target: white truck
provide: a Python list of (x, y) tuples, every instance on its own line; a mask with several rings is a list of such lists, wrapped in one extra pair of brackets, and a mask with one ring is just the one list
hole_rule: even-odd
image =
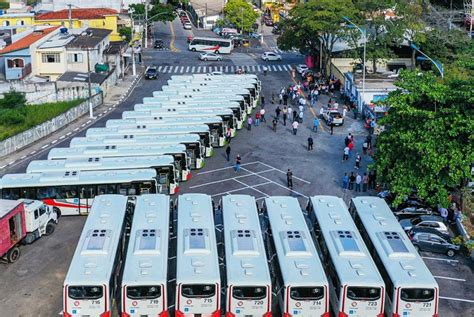
[(53, 233), (58, 222), (58, 217), (57, 213), (53, 209), (53, 207), (45, 204), (41, 201), (36, 200), (20, 199), (24, 203), (25, 213), (25, 221), (27, 234), (24, 240), (24, 244), (30, 244), (44, 235), (49, 235)]

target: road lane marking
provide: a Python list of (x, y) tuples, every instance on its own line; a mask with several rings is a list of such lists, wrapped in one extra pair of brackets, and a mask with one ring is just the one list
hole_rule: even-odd
[(177, 73), (179, 66), (175, 66), (174, 73)]
[(50, 145), (48, 144), (44, 145), (40, 148), (43, 149), (44, 149), (48, 147)]
[(59, 141), (56, 139), (52, 141), (51, 140), (51, 144), (54, 144)]
[[(239, 175), (234, 177), (222, 179), (221, 180), (213, 181), (196, 185), (189, 187), (192, 188), (197, 188), (210, 185), (224, 182), (228, 181), (232, 181), (232, 180), (236, 181), (236, 179), (252, 176), (250, 175), (247, 174), (243, 175)], [(274, 170), (272, 169), (268, 169), (270, 170), (266, 170), (255, 173), (255, 175), (257, 175), (261, 173), (266, 173)], [(235, 168), (231, 166), (230, 168)]]
[(192, 66), (191, 73), (194, 73), (195, 71), (195, 66)]
[(157, 72), (161, 72), (163, 66), (159, 66), (157, 70), (159, 71)]
[(466, 282), (466, 279), (456, 278), (449, 277), (439, 276), (432, 276), (439, 279), (454, 280), (452, 281)]
[(474, 300), (465, 299), (449, 297), (439, 296), (440, 299), (450, 300), (457, 301), (465, 302), (470, 303), (474, 303)]
[(257, 71), (260, 72), (261, 70), (260, 65), (257, 65)]
[[(272, 166), (267, 164), (260, 161), (258, 161), (258, 163), (263, 165), (269, 168), (271, 168), (281, 173), (286, 175), (286, 171), (281, 170)], [(310, 184), (311, 184), (311, 182), (307, 180), (294, 176), (292, 177), (294, 178), (305, 183)]]
[(179, 52), (179, 50), (174, 46), (175, 38), (175, 33), (173, 25), (173, 22), (169, 22), (171, 34), (170, 47), (170, 49), (174, 52)]
[(279, 65), (277, 66), (279, 71), (282, 71), (281, 65)]
[(188, 73), (190, 68), (190, 66), (187, 66), (186, 69), (186, 71), (184, 72)]
[(201, 69), (201, 66), (198, 66), (197, 68), (197, 72), (200, 73)]
[(460, 262), (458, 260), (454, 260), (441, 258), (433, 257), (428, 257), (422, 256), (423, 259), (434, 260), (439, 261), (443, 261), (456, 263)]

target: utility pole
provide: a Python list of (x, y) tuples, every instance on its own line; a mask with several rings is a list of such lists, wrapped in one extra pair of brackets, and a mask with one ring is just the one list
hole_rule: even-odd
[(145, 40), (144, 47), (147, 48), (148, 48), (148, 0), (145, 0), (145, 21), (144, 25), (145, 29)]
[(72, 30), (72, 4), (68, 4), (67, 7), (68, 5), (68, 18), (69, 26), (69, 30)]
[(88, 82), (89, 104), (89, 115), (91, 119), (94, 118), (93, 114), (92, 95), (91, 78), (90, 59), (89, 47), (86, 48), (87, 52), (87, 57), (88, 75)]

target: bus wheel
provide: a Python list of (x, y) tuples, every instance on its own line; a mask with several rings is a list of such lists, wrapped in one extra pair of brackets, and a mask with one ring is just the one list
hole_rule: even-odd
[(216, 49), (215, 54), (220, 54), (219, 50), (217, 50)]
[(20, 251), (18, 247), (17, 248), (16, 246), (11, 249), (10, 250), (7, 255), (7, 260), (9, 263), (13, 263), (16, 262), (20, 255)]
[(45, 234), (47, 236), (51, 234), (55, 231), (55, 226), (56, 226), (54, 222), (51, 221), (46, 225)]
[(191, 51), (196, 52), (196, 49), (194, 48), (192, 48)]
[(53, 210), (56, 214), (58, 219), (60, 218), (61, 214), (61, 212), (59, 208), (55, 207), (53, 207)]

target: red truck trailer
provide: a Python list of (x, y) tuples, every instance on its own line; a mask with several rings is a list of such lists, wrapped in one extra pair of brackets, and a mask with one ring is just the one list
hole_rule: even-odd
[(27, 235), (25, 219), (25, 211), (23, 202), (15, 200), (0, 200), (0, 258), (5, 261), (12, 263), (18, 259), (20, 255), (19, 245), (26, 235)]

